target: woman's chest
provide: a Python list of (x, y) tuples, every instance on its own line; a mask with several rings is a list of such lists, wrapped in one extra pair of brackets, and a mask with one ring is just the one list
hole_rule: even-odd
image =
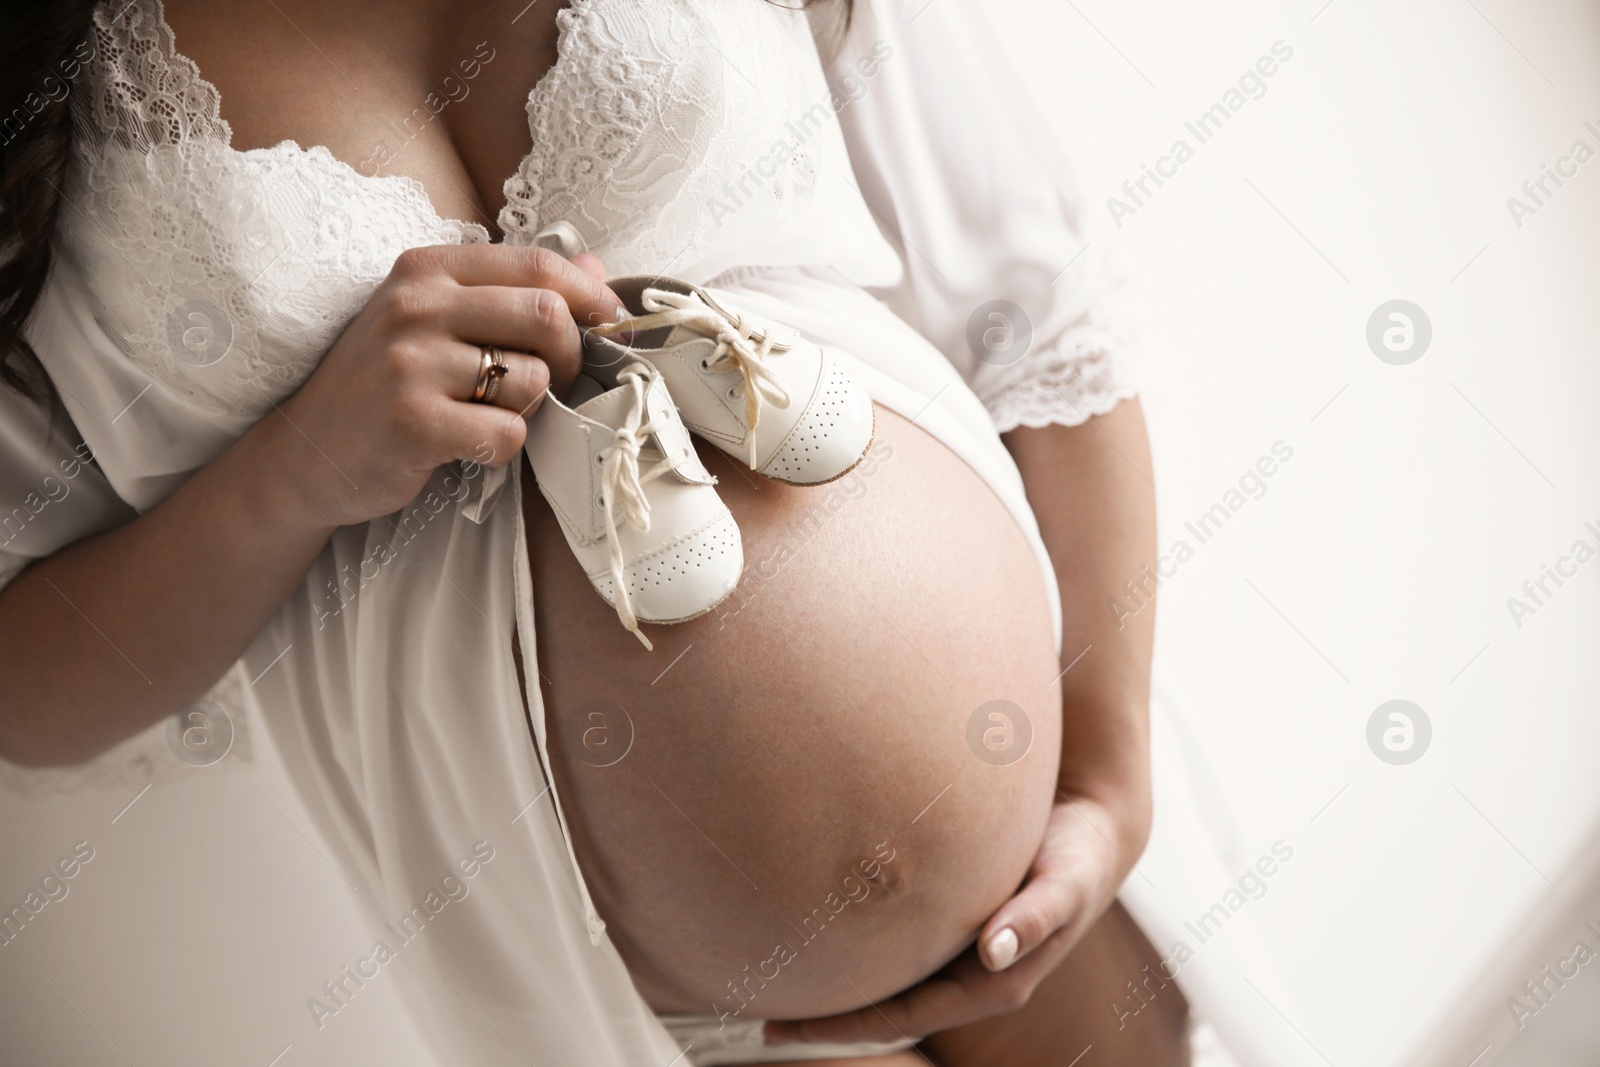
[(503, 203), (501, 187), (532, 147), (524, 108), (530, 91), (558, 60), (557, 16), (566, 6), (559, 0), (486, 0), (468, 5), (417, 0), (382, 5), (279, 0), (276, 4), (167, 0), (164, 16), (182, 53), (214, 89), (235, 150), (264, 149), (287, 141), (320, 147), (365, 177), (401, 175), (418, 182), (441, 217), (479, 222), (494, 232), (494, 217)]

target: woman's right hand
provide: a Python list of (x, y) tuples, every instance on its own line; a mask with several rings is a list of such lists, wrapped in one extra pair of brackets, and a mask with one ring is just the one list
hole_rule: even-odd
[[(623, 313), (619, 299), (601, 283), (604, 268), (590, 255), (569, 262), (551, 250), (496, 245), (428, 246), (403, 252), (364, 309), (350, 323), (300, 390), (276, 409), (288, 425), (275, 427), (283, 465), (292, 480), (284, 495), (304, 524), (319, 529), (354, 524), (394, 511), (414, 499), (437, 467), (455, 460), (471, 460), (492, 468), (508, 463), (525, 442), (526, 424), (550, 387), (562, 394), (581, 369), (580, 326), (614, 321)], [(482, 361), (481, 346), (499, 347), (509, 369), (492, 404), (471, 401)]]

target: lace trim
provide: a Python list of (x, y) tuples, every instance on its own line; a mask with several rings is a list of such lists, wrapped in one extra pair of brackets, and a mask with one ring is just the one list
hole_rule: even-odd
[(507, 244), (530, 245), (543, 225), (559, 221), (570, 223), (616, 274), (660, 270), (687, 250), (700, 200), (682, 195), (723, 129), (724, 72), (714, 43), (708, 48), (703, 36), (718, 32), (717, 24), (682, 0), (660, 0), (647, 11), (631, 4), (575, 0), (557, 16), (558, 59), (530, 92), (526, 106), (532, 143), (537, 147), (502, 186), (506, 202), (497, 220)]
[(80, 265), (86, 287), (100, 301), (99, 324), (142, 371), (197, 408), (231, 417), (260, 416), (303, 384), (348, 321), (365, 304), (403, 250), (417, 245), (488, 242), (484, 226), (439, 216), (421, 183), (403, 175), (364, 175), (321, 146), (303, 148), (290, 139), (271, 147), (238, 151), (230, 145), (232, 130), (220, 117), (218, 92), (176, 48), (160, 0), (135, 0), (120, 9), (103, 4), (93, 14), (97, 55), (73, 104), (79, 133), (65, 189), (74, 210), (64, 212), (57, 229), (64, 259)]
[(1138, 394), (1137, 382), (1125, 361), (1116, 354), (1127, 346), (1118, 335), (1101, 327), (1075, 331), (1048, 352), (1032, 353), (1022, 365), (1026, 371), (978, 391), (1000, 434), (1020, 426), (1039, 428), (1050, 425), (1075, 426), (1112, 410), (1117, 404)]
[[(793, 80), (786, 69), (806, 56), (794, 43), (802, 33), (807, 52), (814, 52), (805, 22), (773, 17), (771, 5), (660, 0), (648, 7), (620, 0), (576, 0), (558, 16), (558, 60), (529, 95), (527, 110), (531, 139), (538, 147), (503, 186), (506, 202), (497, 221), (508, 245), (532, 245), (542, 227), (561, 220), (572, 225), (614, 274), (661, 272), (694, 259), (715, 240), (721, 228), (750, 197), (804, 203), (816, 180), (798, 151), (793, 159), (773, 160), (772, 174), (751, 185), (752, 169), (774, 145), (771, 121), (760, 108), (729, 106), (737, 94), (780, 95)], [(738, 76), (727, 56), (758, 57), (762, 66)], [(772, 106), (790, 109), (795, 102), (774, 98)]]
[(566, 79), (578, 48), (577, 37), (588, 25), (592, 14), (589, 10), (589, 0), (568, 0), (568, 6), (556, 14), (557, 58), (551, 68), (543, 74), (530, 92), (525, 106), (529, 128), (536, 151), (524, 159), (515, 174), (505, 180), (502, 191), (506, 201), (497, 218), (497, 225), (508, 240), (512, 234), (531, 235), (541, 229), (539, 221), (543, 185), (538, 172), (543, 168), (537, 159), (539, 147), (549, 145), (550, 99), (558, 82)]
[(392, 186), (416, 211), (484, 242), (491, 240), (487, 228), (480, 223), (443, 216), (436, 210), (423, 184), (407, 175), (367, 175), (334, 156), (324, 145), (303, 146), (289, 138), (269, 147), (235, 150), (231, 125), (221, 117), (221, 90), (200, 74), (197, 63), (177, 49), (175, 34), (166, 20), (163, 0), (105, 0), (94, 11), (91, 33), (94, 38), (99, 73), (89, 81), (93, 89), (75, 100), (79, 134), (138, 150), (212, 140), (243, 159), (263, 158), (270, 154), (300, 157), (341, 170), (361, 182)]
[[(111, 0), (96, 7), (91, 26), (99, 72), (88, 107), (79, 110), (93, 132), (104, 140), (115, 141), (126, 147), (173, 145), (189, 140), (212, 139), (231, 145), (232, 129), (220, 115), (220, 97), (215, 87), (199, 75), (197, 64), (176, 50), (174, 33), (165, 21), (163, 0)], [(108, 15), (114, 5), (117, 13)]]
[(1069, 277), (1059, 277), (1050, 283), (1078, 296), (1071, 304), (1050, 316), (1057, 325), (1042, 336), (1047, 339), (1013, 366), (989, 369), (981, 365), (976, 369), (974, 388), (1002, 434), (1021, 425), (1036, 429), (1051, 425), (1076, 426), (1111, 411), (1117, 404), (1138, 394), (1137, 376), (1128, 358), (1137, 351), (1137, 317), (1128, 277), (1118, 264), (1114, 245), (1101, 241)]

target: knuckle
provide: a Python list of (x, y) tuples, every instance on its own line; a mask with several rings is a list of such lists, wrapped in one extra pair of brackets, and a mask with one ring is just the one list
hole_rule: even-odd
[(527, 425), (516, 413), (508, 412), (500, 435), (502, 447), (496, 454), (506, 458), (501, 462), (507, 462), (524, 444), (527, 432)]
[(438, 294), (430, 286), (416, 282), (395, 287), (389, 294), (386, 311), (392, 324), (401, 328), (415, 328), (438, 313), (441, 308), (441, 301)]
[(556, 292), (548, 289), (535, 289), (529, 291), (529, 319), (546, 333), (558, 336), (564, 335), (567, 310), (565, 303)]
[(537, 246), (528, 250), (527, 267), (534, 280), (538, 283), (543, 283), (559, 277), (567, 263), (559, 254), (548, 248)]
[(425, 437), (427, 430), (436, 423), (439, 412), (440, 395), (431, 390), (418, 387), (402, 389), (395, 403), (395, 415), (402, 431), (409, 438), (415, 440)]
[(403, 277), (416, 277), (435, 272), (441, 267), (440, 250), (433, 246), (426, 246), (406, 249), (399, 254), (390, 273)]
[(1023, 946), (1035, 945), (1044, 940), (1052, 931), (1054, 925), (1048, 916), (1038, 907), (1029, 907), (1013, 917), (1012, 923)]
[(421, 346), (405, 339), (391, 344), (385, 351), (385, 372), (397, 381), (404, 382), (420, 374), (424, 366), (426, 355)]
[(535, 405), (527, 410), (523, 415), (530, 415), (550, 386), (550, 371), (544, 360), (537, 357), (532, 357), (524, 361), (520, 383), (529, 403)]
[(551, 381), (550, 368), (544, 359), (537, 357), (530, 357), (527, 362), (526, 378), (525, 383), (531, 394), (537, 395), (548, 389)]

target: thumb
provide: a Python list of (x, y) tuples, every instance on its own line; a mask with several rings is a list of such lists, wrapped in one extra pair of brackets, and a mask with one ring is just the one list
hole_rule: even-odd
[(1029, 882), (1022, 891), (1001, 907), (982, 929), (978, 944), (980, 959), (990, 971), (1002, 971), (1041, 945), (1054, 933), (1074, 920), (1083, 908), (1081, 898), (1069, 885), (1045, 875)]

